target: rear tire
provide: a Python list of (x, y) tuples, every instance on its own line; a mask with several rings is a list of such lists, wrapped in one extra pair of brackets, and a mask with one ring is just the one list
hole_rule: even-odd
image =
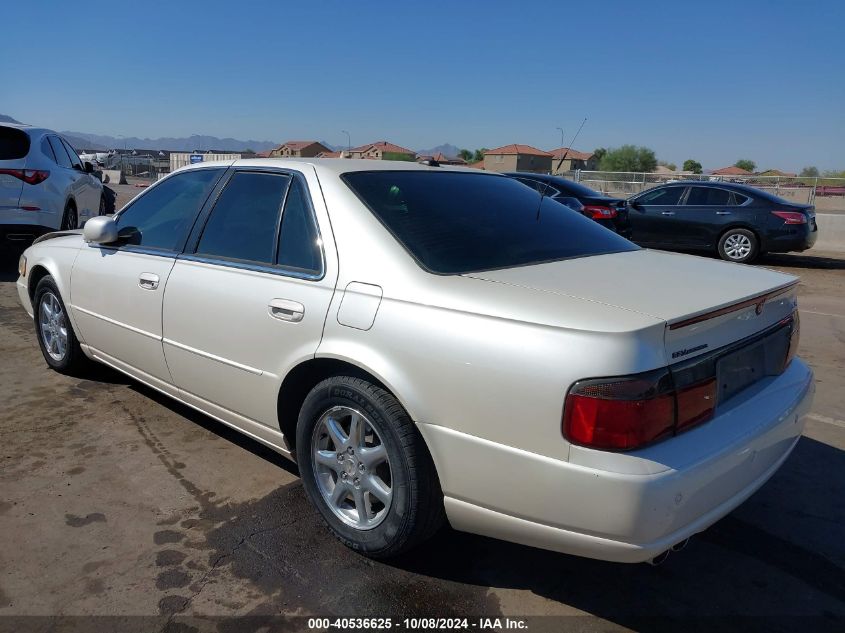
[(78, 216), (75, 204), (71, 201), (69, 201), (66, 206), (63, 215), (61, 224), (59, 230), (72, 230), (78, 228)]
[(726, 231), (721, 237), (719, 241), (717, 250), (720, 257), (725, 260), (736, 263), (750, 263), (759, 255), (759, 241), (756, 235), (750, 230), (739, 228), (734, 228)]
[(49, 274), (41, 279), (36, 287), (33, 302), (34, 321), (37, 339), (42, 353), (48, 365), (59, 373), (78, 376), (86, 371), (91, 365), (91, 361), (84, 355), (69, 319), (66, 308), (54, 279)]
[(393, 395), (379, 387), (359, 378), (337, 376), (321, 381), (307, 396), (299, 414), (296, 437), (296, 454), (305, 493), (333, 534), (348, 547), (372, 558), (388, 558), (406, 551), (433, 535), (445, 522), (442, 494), (432, 459), (414, 423)]

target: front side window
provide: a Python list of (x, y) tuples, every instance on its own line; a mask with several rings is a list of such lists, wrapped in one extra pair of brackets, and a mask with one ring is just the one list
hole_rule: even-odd
[(685, 189), (682, 185), (678, 187), (671, 187), (654, 189), (645, 193), (638, 198), (636, 202), (643, 205), (668, 205), (670, 206), (677, 205)]
[(291, 180), (290, 176), (284, 174), (253, 172), (236, 172), (227, 183), (212, 211), (198, 244), (197, 254), (201, 255), (273, 265), (275, 256), (277, 231), (281, 207)]
[(60, 139), (66, 150), (71, 161), (73, 167), (80, 169), (82, 168), (81, 160), (75, 150), (64, 139)]
[(408, 171), (353, 172), (342, 175), (343, 180), (424, 269), (437, 274), (457, 274), (527, 265), (593, 255), (638, 250), (637, 246), (596, 223), (510, 178), (490, 175), (458, 172)]
[(196, 169), (172, 175), (151, 188), (116, 216), (119, 238), (121, 243), (168, 251), (175, 251), (190, 229), (196, 214), (223, 173), (224, 169)]
[(723, 189), (708, 187), (692, 187), (685, 203), (688, 206), (721, 206), (728, 205), (732, 193)]

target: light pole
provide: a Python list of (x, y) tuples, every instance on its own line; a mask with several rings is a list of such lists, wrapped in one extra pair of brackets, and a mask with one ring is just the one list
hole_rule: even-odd
[(347, 142), (348, 140), (347, 149), (348, 152), (351, 156), (351, 137), (349, 132), (344, 130), (340, 131), (347, 135)]
[(564, 146), (565, 138), (564, 139), (565, 134), (565, 130), (561, 127), (557, 127), (556, 129), (560, 131), (561, 135), (561, 145), (559, 146), (563, 147)]

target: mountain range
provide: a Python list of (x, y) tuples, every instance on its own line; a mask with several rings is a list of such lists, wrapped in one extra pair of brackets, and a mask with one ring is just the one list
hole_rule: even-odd
[[(267, 151), (279, 146), (280, 142), (249, 140), (242, 140), (204, 135), (194, 135), (187, 137), (165, 137), (159, 138), (119, 137), (75, 131), (61, 131), (61, 133), (75, 149), (103, 151), (117, 148), (180, 151), (185, 152), (195, 151), (218, 150), (230, 152), (241, 152), (248, 149), (258, 152)], [(441, 153), (448, 157), (458, 156), (459, 148), (448, 143), (428, 149), (422, 149), (417, 152), (422, 155), (434, 155)], [(0, 114), (0, 123), (21, 123), (10, 116)], [(335, 151), (340, 148), (321, 141), (326, 146)]]

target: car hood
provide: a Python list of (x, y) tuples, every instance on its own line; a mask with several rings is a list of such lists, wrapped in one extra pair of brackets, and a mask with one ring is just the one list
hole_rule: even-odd
[(61, 237), (75, 235), (83, 235), (83, 229), (72, 229), (68, 230), (58, 231), (47, 233), (38, 237), (33, 241), (33, 245), (49, 240)]

